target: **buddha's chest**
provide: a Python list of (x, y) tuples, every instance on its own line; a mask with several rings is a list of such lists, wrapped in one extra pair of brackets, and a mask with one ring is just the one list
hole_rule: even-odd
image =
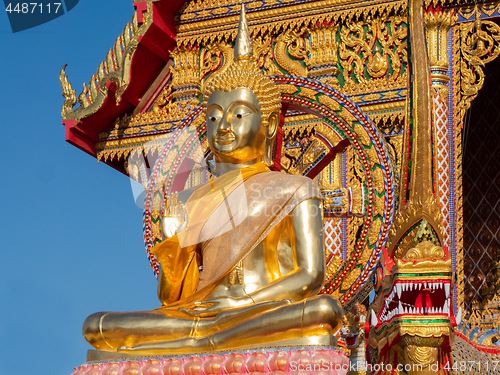
[[(285, 225), (279, 225), (258, 245), (232, 268), (230, 272), (223, 277), (210, 297), (223, 296), (228, 296), (237, 297), (244, 296), (263, 288), (294, 269), (293, 255), (288, 233)], [(203, 278), (203, 270), (199, 276)]]

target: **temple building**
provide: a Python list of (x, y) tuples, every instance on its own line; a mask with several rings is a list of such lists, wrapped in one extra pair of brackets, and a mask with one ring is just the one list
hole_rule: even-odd
[[(203, 94), (210, 80), (225, 73), (232, 66), (242, 3), (246, 14), (255, 63), (281, 93), (281, 109), (270, 169), (289, 175), (304, 176), (317, 181), (323, 202), (323, 229), (325, 277), (320, 293), (337, 298), (346, 313), (343, 326), (336, 335), (337, 348), (327, 348), (324, 361), (364, 363), (373, 367), (350, 369), (348, 374), (392, 374), (392, 366), (414, 366), (398, 373), (419, 374), (498, 374), (491, 364), (500, 359), (500, 58), (500, 1), (438, 0), (360, 0), (134, 0), (132, 17), (93, 74), (77, 95), (63, 66), (60, 76), (64, 99), (62, 114), (66, 141), (105, 164), (137, 181), (141, 191), (137, 199), (144, 200), (144, 237), (146, 256), (157, 278), (161, 268), (152, 248), (163, 242), (161, 220), (168, 194), (206, 184), (212, 177), (215, 158), (209, 147)], [(274, 349), (224, 352), (217, 361), (207, 352), (196, 357), (160, 356), (127, 357), (111, 362), (104, 357), (93, 356), (73, 374), (103, 374), (112, 369), (157, 369), (169, 374), (208, 373), (203, 363), (211, 364), (210, 374), (229, 373), (226, 366), (240, 360), (241, 368), (230, 373), (290, 373), (292, 358), (314, 362), (320, 354), (313, 348), (284, 345), (285, 365), (280, 365)], [(181, 363), (200, 364), (183, 369)], [(463, 369), (464, 360), (476, 363)]]

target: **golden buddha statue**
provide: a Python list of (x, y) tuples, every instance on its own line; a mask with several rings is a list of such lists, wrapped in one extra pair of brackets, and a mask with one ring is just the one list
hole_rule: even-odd
[(151, 311), (129, 312), (104, 312), (93, 314), (86, 319), (83, 329), (85, 339), (99, 351), (138, 355), (174, 354), (275, 345), (336, 345), (335, 335), (342, 322), (343, 311), (338, 301), (329, 295), (317, 296), (324, 280), (323, 228), (321, 195), (316, 183), (307, 177), (271, 172), (267, 166), (271, 164), (281, 105), (280, 94), (273, 82), (261, 72), (255, 61), (243, 6), (233, 60), (227, 70), (207, 83), (204, 94), (207, 129), (210, 148), (216, 159), (217, 176), (209, 184), (167, 196), (163, 221), (163, 241), (151, 250), (161, 265), (158, 294), (163, 306)]

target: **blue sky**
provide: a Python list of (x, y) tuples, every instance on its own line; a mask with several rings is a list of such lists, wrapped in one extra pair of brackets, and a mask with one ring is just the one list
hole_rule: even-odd
[(85, 360), (86, 350), (90, 348), (81, 335), (81, 327), (86, 316), (97, 311), (149, 310), (157, 307), (156, 282), (146, 258), (142, 237), (142, 212), (134, 203), (128, 178), (65, 142), (60, 112), (63, 101), (58, 76), (62, 65), (68, 64), (66, 72), (78, 95), (83, 83), (88, 81), (133, 14), (132, 0), (82, 0), (73, 10), (58, 19), (32, 29), (12, 34), (5, 11), (0, 12), (0, 80), (2, 144), (0, 158), (3, 164), (0, 185), (0, 375), (29, 375), (35, 367), (38, 373), (44, 375), (68, 375)]

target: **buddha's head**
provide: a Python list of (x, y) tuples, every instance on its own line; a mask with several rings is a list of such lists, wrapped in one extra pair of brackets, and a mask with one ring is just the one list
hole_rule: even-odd
[(222, 73), (217, 75), (206, 84), (204, 91), (204, 100), (207, 122), (207, 131), (209, 143), (212, 152), (220, 162), (226, 163), (237, 164), (263, 160), (267, 164), (271, 166), (276, 133), (278, 128), (281, 103), (280, 93), (273, 81), (262, 73), (254, 59), (252, 46), (243, 4), (239, 28), (234, 51), (234, 60), (228, 68)]

